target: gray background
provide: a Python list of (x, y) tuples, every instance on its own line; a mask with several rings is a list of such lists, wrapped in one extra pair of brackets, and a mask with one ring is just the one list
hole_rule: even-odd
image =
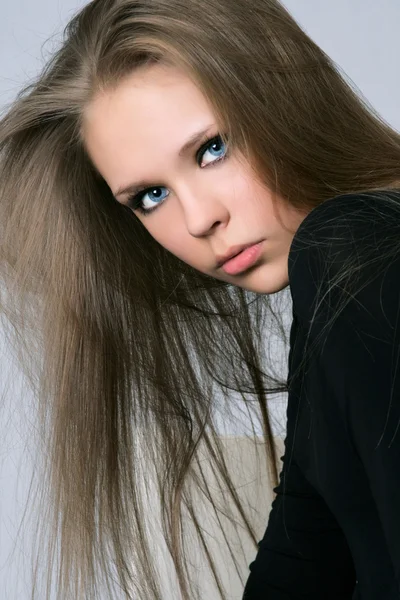
[[(285, 5), (313, 39), (339, 64), (373, 106), (396, 129), (400, 130), (400, 94), (399, 69), (400, 39), (398, 32), (400, 21), (400, 0), (334, 0), (286, 0)], [(18, 530), (28, 492), (28, 486), (35, 458), (32, 448), (27, 444), (31, 409), (29, 394), (24, 391), (16, 406), (14, 393), (21, 389), (21, 383), (8, 355), (4, 349), (4, 338), (0, 332), (0, 397), (2, 401), (0, 424), (0, 599), (24, 600), (29, 598), (29, 564), (32, 535), (30, 527), (26, 524), (22, 531)], [(13, 99), (20, 88), (34, 76), (61, 39), (61, 32), (69, 18), (86, 2), (75, 0), (63, 0), (59, 3), (52, 0), (14, 0), (10, 2), (3, 0), (0, 10), (0, 110)], [(277, 422), (281, 427), (277, 434), (282, 433), (282, 411), (277, 411)]]

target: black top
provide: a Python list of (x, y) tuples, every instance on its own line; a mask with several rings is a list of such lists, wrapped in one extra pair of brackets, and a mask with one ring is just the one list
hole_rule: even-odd
[[(309, 213), (296, 232), (289, 253), (289, 282), (293, 305), (293, 320), (290, 336), (287, 425), (282, 471), (265, 532), (255, 559), (250, 565), (250, 573), (243, 596), (243, 600), (400, 600), (400, 226), (400, 191), (341, 195), (324, 202)], [(312, 344), (317, 344), (304, 366), (299, 364)], [(347, 268), (358, 264), (361, 268), (349, 278)], [(330, 327), (326, 327), (341, 305), (342, 311)]]

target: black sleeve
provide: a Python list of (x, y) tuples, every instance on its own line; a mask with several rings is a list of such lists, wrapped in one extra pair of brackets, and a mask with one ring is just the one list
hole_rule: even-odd
[(244, 591), (243, 600), (351, 600), (356, 581), (352, 559), (344, 536), (332, 514), (321, 497), (307, 481), (292, 458), (288, 469), (285, 452), (283, 468), (280, 475), (280, 484), (273, 490), (277, 495), (273, 501), (266, 530), (255, 559), (249, 566), (250, 572)]
[(382, 266), (380, 275), (353, 297), (332, 328), (332, 332), (320, 360), (320, 368), (326, 373), (330, 372), (333, 359), (335, 363), (335, 370), (340, 376), (330, 379), (331, 387), (353, 447), (362, 465), (376, 507), (394, 572), (393, 589), (398, 593), (392, 597), (400, 598), (400, 255)]
[[(320, 354), (319, 367), (329, 376), (332, 372), (331, 365), (323, 362), (334, 353), (339, 379), (330, 381), (330, 385), (336, 386), (342, 415), (351, 434), (353, 444), (360, 457), (371, 487), (397, 577), (400, 582), (400, 258), (398, 250), (400, 235), (400, 221), (399, 210), (390, 199), (385, 204), (377, 195), (342, 195), (317, 207), (304, 220), (295, 236), (289, 257), (289, 274), (293, 303), (305, 324), (315, 319), (317, 333), (345, 298), (346, 303), (329, 336), (335, 350)], [(333, 516), (323, 500), (305, 479), (292, 458), (288, 471), (283, 468), (265, 533), (248, 579), (243, 600), (322, 600), (350, 600), (356, 582), (353, 564), (346, 541)], [(352, 280), (339, 276), (354, 268)], [(334, 276), (338, 277), (335, 286), (331, 286)], [(283, 496), (283, 480), (287, 487)]]
[[(396, 590), (400, 591), (400, 221), (399, 196), (385, 198), (366, 194), (342, 196), (332, 199), (312, 212), (303, 223), (292, 247), (290, 262), (293, 284), (293, 301), (299, 309), (305, 322), (310, 323), (313, 317), (317, 316), (311, 339), (322, 330), (323, 326), (338, 308), (342, 309), (327, 336), (325, 346), (318, 356), (318, 368), (329, 383), (353, 447), (361, 462), (378, 512), (390, 557), (392, 561), (397, 585)], [(295, 278), (301, 273), (301, 281)]]

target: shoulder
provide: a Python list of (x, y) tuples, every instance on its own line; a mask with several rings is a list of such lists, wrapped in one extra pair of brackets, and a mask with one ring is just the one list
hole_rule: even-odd
[(380, 191), (340, 195), (326, 200), (311, 211), (302, 222), (295, 234), (291, 245), (288, 260), (289, 282), (295, 312), (308, 321), (315, 315), (318, 303), (320, 310), (333, 306), (340, 288), (341, 292), (354, 291), (357, 285), (360, 289), (366, 281), (378, 278), (387, 265), (399, 256), (400, 248), (400, 191), (384, 191)]
[(376, 228), (400, 227), (400, 190), (396, 191), (380, 191), (340, 195), (330, 198), (311, 210), (302, 222), (297, 230), (292, 243), (289, 256), (292, 268), (293, 267), (295, 255), (305, 248), (309, 246), (313, 239), (319, 243), (325, 242), (333, 243), (332, 234), (340, 234), (340, 240), (346, 240), (346, 233), (363, 233)]

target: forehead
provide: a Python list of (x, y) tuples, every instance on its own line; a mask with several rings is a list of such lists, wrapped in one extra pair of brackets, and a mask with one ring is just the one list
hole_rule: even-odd
[(86, 108), (83, 120), (82, 132), (85, 144), (94, 163), (101, 173), (105, 171), (112, 172), (114, 179), (119, 180), (117, 173), (126, 160), (127, 152), (135, 162), (142, 156), (149, 157), (149, 153), (178, 153), (181, 146), (192, 133), (205, 127), (215, 119), (211, 107), (200, 90), (185, 73), (171, 66), (153, 65), (139, 69), (128, 76), (116, 87), (99, 93)]
[(184, 126), (187, 122), (199, 117), (203, 117), (204, 112), (208, 116), (212, 115), (211, 107), (202, 93), (189, 77), (174, 67), (154, 65), (134, 72), (124, 79), (116, 88), (104, 91), (96, 96), (86, 108), (83, 121), (83, 132), (85, 140), (89, 140), (96, 136), (97, 143), (102, 138), (110, 139), (115, 134), (123, 137), (134, 128), (138, 134), (146, 127), (154, 132), (161, 128), (170, 129), (178, 125)]

